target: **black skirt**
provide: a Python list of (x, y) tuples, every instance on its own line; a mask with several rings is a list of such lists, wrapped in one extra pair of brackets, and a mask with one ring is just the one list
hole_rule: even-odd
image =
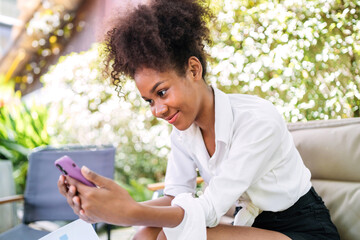
[[(331, 221), (329, 212), (321, 198), (312, 187), (309, 192), (300, 198), (293, 206), (286, 210), (279, 212), (264, 211), (256, 217), (253, 227), (280, 232), (294, 240), (339, 240), (340, 238), (337, 230), (335, 226)], [(239, 208), (235, 210), (235, 214), (241, 209)]]

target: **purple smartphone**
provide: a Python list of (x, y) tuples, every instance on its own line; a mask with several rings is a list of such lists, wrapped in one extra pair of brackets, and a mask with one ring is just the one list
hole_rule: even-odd
[(64, 156), (60, 158), (55, 161), (55, 166), (65, 175), (67, 175), (79, 181), (88, 186), (95, 187), (97, 186), (95, 185), (89, 181), (82, 175), (81, 170), (75, 163), (71, 158), (65, 155), (66, 156)]

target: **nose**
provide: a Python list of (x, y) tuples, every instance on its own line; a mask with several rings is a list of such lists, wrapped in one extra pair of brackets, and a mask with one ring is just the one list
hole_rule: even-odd
[(155, 117), (160, 118), (164, 118), (162, 117), (166, 116), (166, 112), (168, 111), (168, 107), (166, 105), (159, 103), (160, 104), (155, 104), (153, 108), (152, 109), (152, 113)]

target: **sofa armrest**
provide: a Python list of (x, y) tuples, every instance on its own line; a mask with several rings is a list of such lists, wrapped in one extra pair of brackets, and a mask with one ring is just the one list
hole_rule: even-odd
[(24, 196), (22, 195), (15, 195), (13, 196), (1, 197), (0, 200), (0, 205), (2, 204), (9, 203), (13, 202), (20, 201), (24, 200)]
[[(164, 189), (165, 185), (165, 183), (164, 182), (161, 182), (157, 183), (149, 184), (148, 183), (147, 188), (152, 191), (156, 191)], [(196, 182), (198, 184), (203, 182), (203, 179), (201, 177), (197, 177)]]

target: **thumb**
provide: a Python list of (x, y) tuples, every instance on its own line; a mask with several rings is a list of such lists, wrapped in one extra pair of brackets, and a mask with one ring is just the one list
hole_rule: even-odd
[(81, 171), (84, 177), (89, 181), (93, 183), (99, 187), (104, 187), (108, 185), (111, 180), (107, 178), (96, 173), (85, 166), (82, 166)]

